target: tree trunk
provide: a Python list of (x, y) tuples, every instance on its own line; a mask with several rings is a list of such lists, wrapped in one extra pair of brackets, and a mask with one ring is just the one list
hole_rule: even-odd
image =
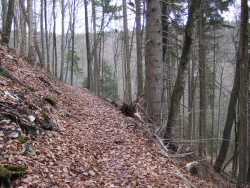
[(55, 8), (56, 2), (57, 1), (53, 0), (53, 19), (54, 23), (53, 28), (53, 46), (54, 62), (54, 71), (53, 73), (56, 78), (58, 77), (57, 74), (58, 76), (57, 61), (57, 49), (56, 34), (56, 10)]
[(161, 121), (162, 99), (163, 93), (163, 70), (162, 47), (162, 32), (161, 15), (161, 11), (160, 0), (147, 0), (147, 10), (146, 25), (147, 23), (146, 32), (146, 52), (145, 59), (146, 79), (145, 85), (146, 97), (146, 106), (147, 112), (150, 118), (156, 120), (159, 124)]
[[(27, 39), (26, 32), (27, 34), (26, 29), (26, 24), (25, 17), (21, 10), (20, 11), (20, 22), (21, 36), (20, 43), (18, 51), (19, 53), (26, 56), (27, 48), (26, 43)], [(20, 6), (20, 1), (19, 4)]]
[(199, 137), (200, 141), (199, 144), (199, 148), (198, 153), (200, 157), (204, 157), (206, 155), (205, 148), (205, 141), (202, 141), (205, 139), (206, 133), (206, 92), (205, 69), (205, 50), (204, 31), (204, 21), (205, 23), (204, 16), (203, 5), (201, 5), (199, 13), (199, 19), (198, 32), (199, 38), (198, 36), (199, 50), (199, 73), (200, 93), (200, 100), (199, 119)]
[(6, 18), (8, 9), (8, 5), (7, 0), (1, 0), (2, 8), (2, 15), (1, 13), (2, 17), (2, 30), (6, 29), (5, 28)]
[(143, 75), (142, 58), (142, 38), (141, 21), (141, 0), (135, 0), (136, 8), (136, 35), (137, 57), (137, 97), (141, 95), (143, 92)]
[(75, 46), (75, 18), (76, 20), (75, 13), (76, 4), (75, 6), (75, 0), (73, 2), (73, 3), (72, 20), (71, 33), (72, 43), (71, 56), (72, 54), (71, 61), (71, 77), (70, 82), (71, 80), (71, 85), (73, 85), (74, 68), (74, 60), (75, 48), (74, 50)]
[(62, 26), (61, 41), (61, 61), (60, 76), (60, 81), (63, 81), (64, 72), (64, 68), (65, 54), (65, 36), (64, 25), (65, 9), (64, 0), (62, 0), (61, 2), (62, 12), (61, 10), (62, 20)]
[(44, 0), (39, 1), (41, 2), (41, 8), (40, 19), (40, 23), (41, 39), (41, 44), (42, 48), (41, 53), (41, 62), (40, 62), (42, 67), (45, 67), (45, 51), (44, 36), (44, 26), (43, 28), (44, 22), (44, 13), (43, 15), (44, 11), (43, 13), (44, 9)]
[(46, 54), (47, 56), (46, 55), (47, 66), (46, 64), (47, 69), (50, 69), (50, 47), (49, 42), (49, 38), (48, 34), (49, 36), (48, 30), (47, 11), (47, 1), (45, 0), (44, 3), (44, 8), (45, 24), (45, 30), (46, 46)]
[(240, 31), (239, 54), (239, 64), (240, 78), (239, 83), (240, 81), (239, 100), (239, 113), (240, 117), (239, 134), (239, 172), (238, 176), (237, 187), (247, 187), (247, 181), (248, 159), (248, 154), (249, 156), (248, 149), (248, 101), (249, 91), (248, 87), (249, 77), (248, 52), (248, 18), (249, 20), (248, 1), (246, 0), (241, 0), (241, 20)]
[(87, 55), (86, 53), (87, 57), (87, 89), (91, 90), (92, 74), (92, 65), (91, 58), (92, 54), (91, 56), (90, 43), (89, 29), (88, 16), (88, 5), (87, 0), (84, 0), (85, 14), (85, 29), (86, 41)]
[(92, 3), (92, 14), (93, 22), (93, 26), (94, 44), (93, 48), (94, 64), (94, 79), (93, 77), (94, 84), (93, 82), (94, 86), (93, 85), (94, 92), (95, 94), (100, 95), (100, 73), (99, 66), (98, 53), (97, 49), (98, 43), (97, 39), (96, 22), (96, 13), (95, 4), (95, 0), (93, 0)]
[(199, 7), (200, 1), (201, 0), (192, 0), (190, 6), (187, 23), (185, 27), (185, 32), (183, 48), (179, 65), (178, 67), (178, 71), (176, 80), (173, 92), (171, 97), (170, 106), (167, 123), (168, 124), (164, 125), (163, 132), (163, 138), (168, 139), (172, 132), (172, 129), (176, 122), (178, 114), (180, 103), (180, 101), (182, 97), (184, 92), (186, 79), (187, 75), (187, 67), (189, 62), (192, 43), (192, 36), (194, 24), (195, 17), (194, 17), (197, 7)]
[(11, 31), (12, 21), (14, 16), (14, 12), (15, 0), (9, 0), (8, 6), (8, 10), (7, 15), (4, 26), (2, 33), (2, 42), (8, 45), (10, 37)]
[(130, 61), (129, 44), (128, 26), (127, 15), (127, 2), (126, 0), (122, 0), (123, 4), (123, 16), (124, 38), (124, 53), (123, 58), (124, 56), (125, 75), (125, 88), (124, 95), (125, 93), (124, 100), (124, 101), (129, 102), (133, 101), (132, 100), (131, 91), (131, 80)]
[[(29, 27), (29, 42), (28, 57), (31, 64), (34, 65), (36, 60), (35, 54), (34, 39), (34, 33), (33, 16), (33, 1), (31, 0), (27, 0), (27, 9), (28, 13), (27, 15), (28, 19), (27, 20)], [(23, 9), (24, 11), (25, 13), (25, 9)]]

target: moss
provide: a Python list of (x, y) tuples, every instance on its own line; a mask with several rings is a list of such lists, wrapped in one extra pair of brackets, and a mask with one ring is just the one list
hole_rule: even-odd
[(20, 165), (9, 165), (5, 167), (7, 170), (11, 171), (12, 175), (13, 176), (17, 176), (15, 177), (20, 176), (24, 174), (27, 173), (27, 167)]
[(48, 113), (47, 112), (41, 111), (41, 112), (45, 117), (49, 117)]
[(10, 179), (12, 176), (12, 172), (4, 167), (5, 166), (0, 166), (0, 179)]
[(2, 78), (6, 77), (5, 74), (0, 72), (0, 77), (4, 77)]
[(19, 135), (17, 139), (19, 140), (17, 141), (19, 141), (23, 144), (27, 142), (26, 138), (20, 135)]
[(49, 97), (44, 97), (44, 100), (48, 102), (53, 106), (57, 105), (56, 104), (56, 102), (53, 98)]
[(35, 91), (34, 87), (30, 86), (27, 86), (28, 89), (33, 92)]

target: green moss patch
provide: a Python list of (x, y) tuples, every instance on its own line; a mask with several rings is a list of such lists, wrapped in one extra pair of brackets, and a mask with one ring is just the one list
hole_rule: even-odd
[(20, 135), (19, 135), (17, 139), (19, 140), (17, 141), (19, 141), (23, 144), (27, 142), (26, 138)]
[(53, 106), (57, 105), (56, 104), (56, 102), (53, 98), (49, 97), (44, 97), (43, 99), (48, 102)]

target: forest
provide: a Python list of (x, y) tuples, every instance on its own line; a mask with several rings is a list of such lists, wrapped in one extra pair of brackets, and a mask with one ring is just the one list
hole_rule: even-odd
[[(200, 160), (208, 160), (215, 172), (234, 180), (238, 187), (246, 187), (250, 181), (249, 90), (249, 66), (250, 62), (249, 19), (249, 2), (245, 0), (238, 1), (228, 0), (102, 0), (83, 1), (75, 0), (42, 0), (38, 1), (26, 0), (1, 0), (1, 43), (11, 48), (13, 53), (20, 54), (33, 66), (38, 66), (45, 70), (49, 71), (52, 76), (61, 82), (86, 89), (94, 94), (119, 105), (125, 104), (136, 104), (135, 112), (143, 122), (153, 123), (154, 132), (162, 140), (165, 147), (175, 152), (180, 151), (184, 146), (189, 151), (194, 151)], [(137, 101), (142, 96), (143, 100)]]

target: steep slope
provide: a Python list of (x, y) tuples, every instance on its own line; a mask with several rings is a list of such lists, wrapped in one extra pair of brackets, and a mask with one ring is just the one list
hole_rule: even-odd
[[(1, 154), (0, 161), (1, 165), (16, 164), (28, 167), (27, 173), (12, 182), (10, 187), (223, 187), (213, 182), (202, 181), (197, 177), (192, 175), (184, 168), (185, 164), (180, 160), (177, 165), (172, 159), (158, 154), (162, 152), (153, 141), (142, 131), (127, 126), (131, 120), (107, 102), (94, 95), (87, 90), (61, 83), (51, 77), (47, 71), (35, 66), (31, 66), (22, 56), (11, 53), (7, 47), (0, 46), (1, 61), (5, 71), (5, 76), (0, 76), (0, 150)], [(28, 141), (24, 145), (20, 140), (21, 136)], [(55, 104), (48, 102), (49, 98), (55, 100)], [(30, 146), (31, 152), (27, 151), (26, 145)]]

